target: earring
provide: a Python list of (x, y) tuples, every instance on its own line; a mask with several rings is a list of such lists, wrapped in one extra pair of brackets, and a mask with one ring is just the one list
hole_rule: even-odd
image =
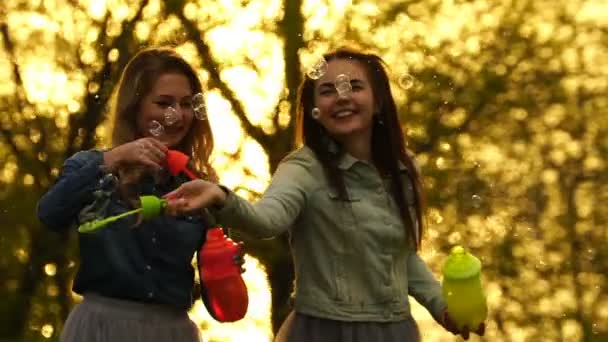
[(314, 108), (313, 108), (311, 113), (311, 117), (316, 120), (319, 119), (320, 115), (321, 114), (319, 109), (316, 107)]
[(384, 123), (382, 119), (382, 118), (379, 113), (375, 113), (377, 114), (374, 114), (374, 119), (375, 117), (379, 125), (383, 125)]

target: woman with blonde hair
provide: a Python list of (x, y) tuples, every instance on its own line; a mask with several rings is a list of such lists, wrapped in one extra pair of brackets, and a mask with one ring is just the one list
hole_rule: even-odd
[[(192, 105), (202, 91), (201, 83), (191, 65), (170, 48), (148, 48), (137, 53), (124, 69), (114, 97), (112, 144), (111, 149), (82, 151), (67, 159), (57, 181), (39, 201), (38, 214), (40, 221), (53, 230), (62, 231), (73, 228), (93, 215), (112, 216), (135, 208), (141, 195), (162, 196), (187, 180), (179, 176), (170, 176), (165, 167), (167, 149), (179, 150), (190, 157), (192, 169), (197, 170), (204, 180), (216, 181), (215, 173), (208, 160), (213, 148), (213, 137), (203, 109)], [(210, 225), (209, 218), (200, 211), (176, 216), (161, 216), (144, 222), (132, 216), (122, 219), (92, 233), (79, 235), (80, 263), (72, 289), (85, 297), (71, 312), (62, 331), (61, 341), (175, 341), (192, 342), (200, 340), (198, 329), (186, 314), (193, 304), (194, 270), (191, 264), (194, 254), (204, 242), (206, 228)]]

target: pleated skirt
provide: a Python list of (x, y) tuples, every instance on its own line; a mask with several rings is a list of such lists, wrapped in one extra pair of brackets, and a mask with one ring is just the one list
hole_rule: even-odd
[(275, 342), (398, 342), (420, 342), (420, 335), (417, 325), (413, 318), (396, 322), (352, 322), (324, 319), (298, 313), (292, 311), (285, 320), (275, 338)]
[(160, 305), (121, 300), (87, 293), (81, 303), (75, 306), (69, 315), (61, 334), (61, 342), (80, 342), (84, 341), (91, 342), (151, 342), (198, 342), (202, 341), (197, 326), (190, 320), (186, 311)]

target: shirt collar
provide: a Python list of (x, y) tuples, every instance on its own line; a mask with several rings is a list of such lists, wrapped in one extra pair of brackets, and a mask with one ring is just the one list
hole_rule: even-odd
[[(342, 170), (349, 170), (354, 164), (358, 162), (366, 164), (370, 164), (368, 162), (360, 160), (354, 157), (345, 151), (338, 162), (338, 168)], [(408, 171), (407, 167), (405, 165), (402, 161), (399, 161), (398, 164), (400, 171)]]

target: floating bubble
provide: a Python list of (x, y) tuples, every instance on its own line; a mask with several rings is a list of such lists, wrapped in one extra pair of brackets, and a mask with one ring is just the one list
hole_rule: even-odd
[(316, 80), (320, 78), (326, 73), (327, 69), (327, 62), (324, 57), (320, 57), (308, 70), (306, 74), (310, 78), (314, 80)]
[(179, 118), (178, 115), (179, 115), (177, 111), (174, 107), (168, 107), (166, 111), (165, 111), (163, 115), (164, 121), (167, 126), (171, 126), (177, 122)]
[(414, 84), (415, 80), (413, 76), (409, 74), (405, 74), (401, 76), (400, 76), (398, 80), (399, 85), (404, 89), (410, 89)]
[(341, 74), (336, 77), (335, 83), (334, 83), (339, 96), (344, 97), (342, 96), (346, 96), (352, 91), (352, 87), (349, 76), (348, 76), (344, 74)]
[(204, 97), (202, 93), (196, 93), (192, 98), (192, 106), (194, 113), (195, 117), (200, 120), (204, 120), (207, 119), (205, 101), (204, 102)]
[(480, 207), (482, 203), (482, 199), (480, 195), (474, 194), (471, 199), (472, 199), (472, 205), (474, 208), (478, 208)]
[(161, 136), (164, 132), (164, 127), (158, 121), (154, 120), (148, 124), (148, 129), (151, 134), (156, 137), (157, 137)]

